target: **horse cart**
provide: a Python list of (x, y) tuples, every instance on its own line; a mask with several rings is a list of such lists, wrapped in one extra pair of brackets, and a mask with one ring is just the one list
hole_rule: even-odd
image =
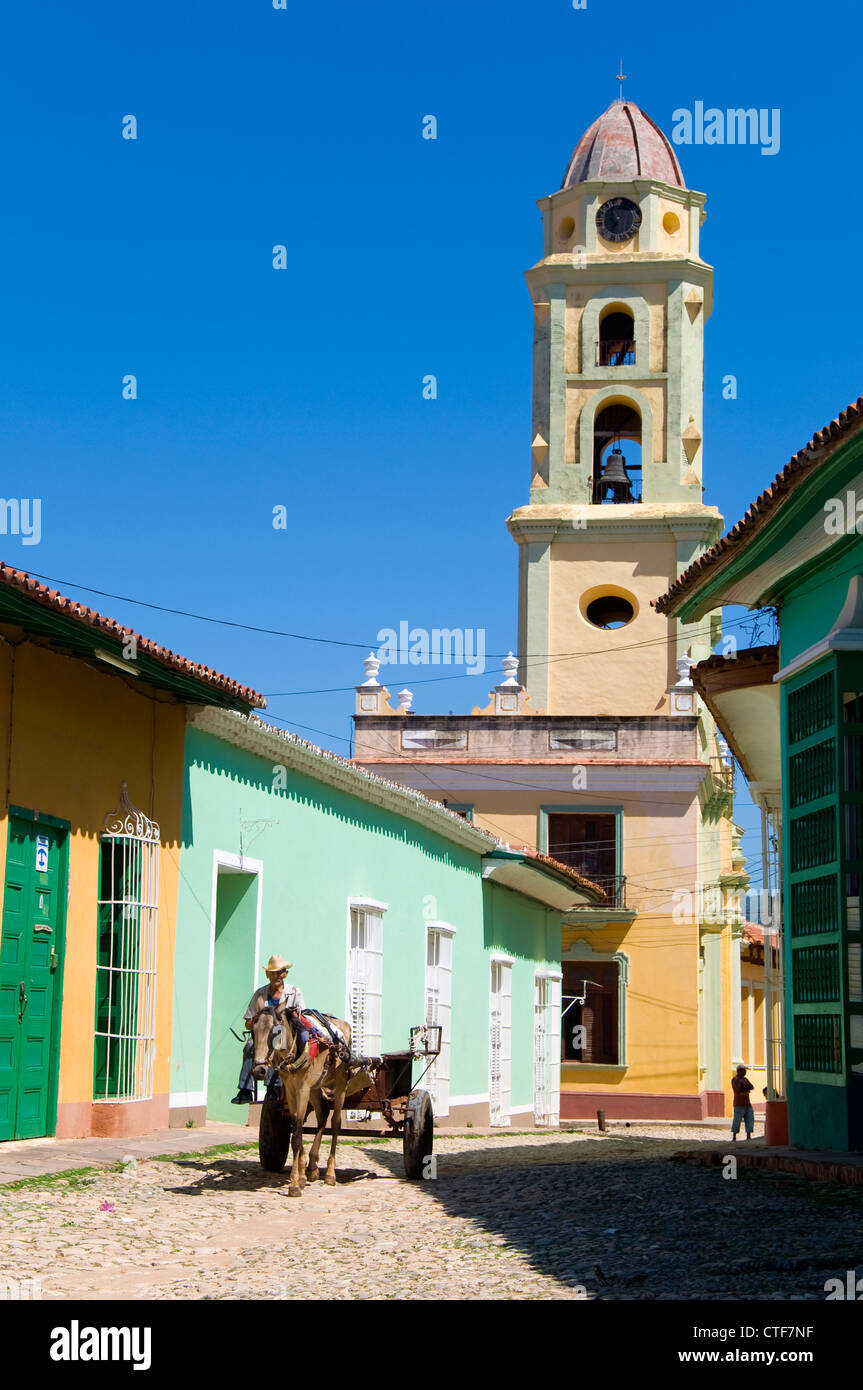
[[(344, 1106), (351, 1111), (379, 1112), (395, 1133), (402, 1135), (404, 1168), (408, 1179), (423, 1177), (424, 1162), (432, 1154), (434, 1117), (431, 1098), (428, 1091), (412, 1081), (413, 1063), (427, 1061), (419, 1078), (421, 1082), (441, 1050), (441, 1027), (437, 1025), (411, 1027), (409, 1049), (357, 1060), (356, 1090), (348, 1089)], [(279, 1172), (284, 1169), (290, 1143), (290, 1124), (270, 1084), (263, 1102), (259, 1133), (259, 1153), (261, 1165), (266, 1171)]]

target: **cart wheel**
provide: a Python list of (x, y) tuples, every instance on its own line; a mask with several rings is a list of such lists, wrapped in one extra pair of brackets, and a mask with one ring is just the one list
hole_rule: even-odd
[(411, 1180), (423, 1177), (424, 1161), (433, 1151), (433, 1110), (430, 1094), (424, 1090), (414, 1090), (409, 1097), (404, 1123), (403, 1140), (403, 1153), (406, 1176)]
[(259, 1155), (262, 1168), (270, 1172), (282, 1172), (285, 1166), (291, 1141), (291, 1123), (282, 1106), (281, 1100), (268, 1091), (263, 1103), (260, 1121), (259, 1136)]

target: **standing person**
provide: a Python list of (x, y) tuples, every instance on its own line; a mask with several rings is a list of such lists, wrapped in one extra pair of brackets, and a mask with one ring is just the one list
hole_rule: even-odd
[[(296, 986), (286, 984), (286, 977), (293, 964), (278, 955), (273, 955), (264, 968), (269, 982), (253, 994), (245, 1014), (246, 1029), (250, 1030), (252, 1022), (264, 1007), (285, 1005), (287, 1012), (295, 1011), (298, 1019), (305, 1007), (301, 990)], [(251, 1076), (254, 1052), (253, 1041), (250, 1036), (244, 1047), (243, 1060), (238, 1085), (238, 1093), (231, 1103), (236, 1104), (248, 1104), (255, 1100)], [(298, 1044), (301, 1051), (309, 1034), (300, 1022)]]
[(751, 1140), (754, 1127), (754, 1111), (749, 1098), (754, 1086), (746, 1077), (746, 1067), (741, 1063), (737, 1068), (731, 1082), (733, 1094), (733, 1107), (732, 1140), (736, 1141), (741, 1121), (743, 1121), (746, 1133), (746, 1139)]

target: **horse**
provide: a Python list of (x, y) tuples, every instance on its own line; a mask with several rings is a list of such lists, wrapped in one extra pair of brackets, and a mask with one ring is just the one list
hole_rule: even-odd
[[(293, 1161), (290, 1173), (288, 1193), (289, 1197), (300, 1197), (304, 1186), (318, 1178), (318, 1159), (323, 1134), (329, 1115), (332, 1110), (331, 1145), (324, 1180), (330, 1187), (336, 1184), (335, 1155), (346, 1093), (364, 1089), (373, 1082), (368, 1073), (354, 1071), (333, 1049), (319, 1041), (316, 1049), (311, 1038), (301, 1053), (297, 1052), (297, 1031), (282, 1005), (268, 1005), (259, 1011), (251, 1025), (254, 1048), (252, 1076), (257, 1080), (264, 1080), (270, 1067), (276, 1071), (281, 1081), (281, 1109), (290, 1126)], [(311, 1108), (315, 1111), (317, 1130), (306, 1162), (303, 1143), (303, 1124)], [(351, 1025), (330, 1015), (324, 1015), (340, 1030), (350, 1050)]]

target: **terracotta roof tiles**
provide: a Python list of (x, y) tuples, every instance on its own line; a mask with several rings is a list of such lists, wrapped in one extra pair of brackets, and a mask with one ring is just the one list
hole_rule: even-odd
[(863, 396), (860, 396), (826, 426), (815, 432), (808, 444), (791, 458), (772, 483), (752, 504), (742, 519), (719, 541), (689, 566), (669, 588), (651, 605), (659, 612), (671, 612), (689, 592), (697, 587), (704, 574), (727, 559), (761, 529), (794, 489), (800, 485), (812, 470), (824, 463), (823, 450), (841, 440), (843, 436), (863, 424)]
[(193, 679), (227, 697), (261, 709), (266, 703), (264, 696), (203, 665), (193, 662), (139, 634), (115, 620), (101, 614), (41, 583), (26, 572), (19, 571), (0, 561), (0, 584), (20, 593), (37, 604), (98, 633), (126, 642), (132, 640), (138, 652), (144, 654), (168, 669)]

